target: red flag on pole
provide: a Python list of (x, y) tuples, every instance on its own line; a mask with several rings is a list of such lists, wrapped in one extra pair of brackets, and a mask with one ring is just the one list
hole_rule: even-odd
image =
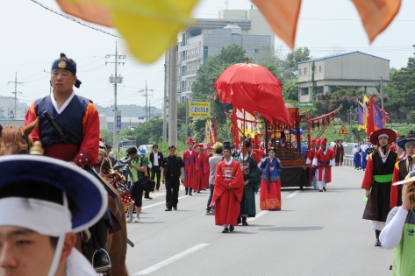
[(370, 135), (374, 130), (375, 132), (374, 119), (374, 109), (373, 94), (370, 98), (369, 103), (368, 115), (367, 120), (367, 130), (366, 128), (367, 137), (370, 137)]

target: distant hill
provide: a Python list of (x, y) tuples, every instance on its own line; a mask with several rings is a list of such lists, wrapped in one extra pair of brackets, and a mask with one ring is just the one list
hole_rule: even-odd
[[(145, 107), (136, 105), (118, 105), (118, 110), (120, 110), (123, 117), (140, 117), (145, 116)], [(97, 105), (96, 106), (98, 110), (99, 114), (104, 115), (107, 117), (110, 117), (114, 115), (113, 110), (114, 110), (114, 106), (104, 107)], [(161, 109), (153, 107), (152, 108), (150, 114), (151, 117), (157, 116), (161, 116)]]

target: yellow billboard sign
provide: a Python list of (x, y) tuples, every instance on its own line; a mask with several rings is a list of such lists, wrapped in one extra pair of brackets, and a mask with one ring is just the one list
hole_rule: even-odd
[(189, 117), (210, 117), (210, 110), (211, 112), (210, 106), (210, 102), (199, 102), (189, 101), (188, 104), (188, 111)]

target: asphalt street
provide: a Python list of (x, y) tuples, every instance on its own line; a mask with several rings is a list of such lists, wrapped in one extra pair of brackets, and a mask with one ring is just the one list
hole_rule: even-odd
[(222, 227), (214, 225), (214, 216), (205, 216), (205, 209), (209, 193), (206, 191), (186, 197), (182, 187), (179, 196), (178, 211), (165, 212), (165, 190), (151, 194), (154, 200), (144, 200), (140, 223), (128, 224), (128, 236), (135, 244), (134, 248), (128, 247), (127, 264), (130, 275), (290, 275), (390, 275), (389, 267), (392, 263), (393, 251), (374, 247), (375, 235), (371, 227), (371, 222), (361, 219), (365, 203), (363, 201), (364, 192), (360, 187), (364, 172), (355, 170), (349, 167), (333, 167), (333, 182), (327, 186), (328, 191), (321, 193), (311, 188), (303, 190), (293, 189), (282, 189), (282, 210), (270, 212), (259, 210), (259, 193), (256, 198), (257, 217), (249, 220), (249, 226), (236, 227), (234, 233), (222, 234)]

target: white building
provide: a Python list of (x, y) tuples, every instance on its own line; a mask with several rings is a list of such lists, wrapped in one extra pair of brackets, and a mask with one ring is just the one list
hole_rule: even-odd
[(178, 50), (178, 65), (177, 75), (178, 79), (177, 84), (178, 100), (182, 102), (190, 96), (192, 83), (196, 80), (197, 72), (201, 65), (206, 61), (208, 57), (219, 54), (222, 48), (234, 44), (242, 46), (245, 50), (248, 57), (253, 57), (263, 51), (273, 51), (275, 43), (274, 35), (266, 20), (258, 10), (252, 8), (248, 10), (221, 10), (218, 14), (218, 19), (198, 19), (198, 24), (187, 28), (181, 35)]
[(314, 80), (316, 84), (315, 94), (324, 93), (332, 93), (339, 89), (352, 87), (362, 89), (369, 95), (374, 93), (378, 93), (376, 88), (382, 79), (384, 85), (388, 84), (390, 77), (390, 61), (386, 59), (357, 51), (348, 53), (341, 54), (323, 57), (298, 63), (299, 102), (300, 104), (311, 104), (313, 99), (312, 92), (312, 76), (313, 74), (312, 65), (314, 61)]

